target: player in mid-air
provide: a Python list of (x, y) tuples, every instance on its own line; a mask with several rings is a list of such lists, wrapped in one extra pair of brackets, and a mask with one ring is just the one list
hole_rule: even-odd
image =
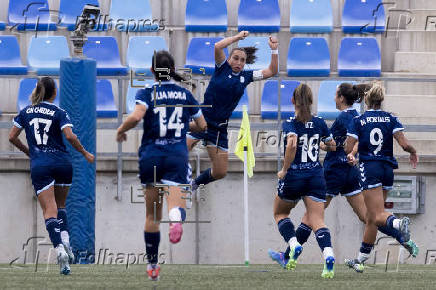
[[(356, 155), (358, 142), (355, 145), (352, 152), (347, 155), (344, 150), (344, 146), (347, 135), (347, 128), (354, 118), (360, 115), (353, 107), (353, 103), (360, 103), (363, 99), (366, 91), (370, 89), (372, 85), (364, 84), (359, 84), (355, 85), (348, 83), (341, 83), (336, 90), (335, 98), (336, 108), (341, 111), (330, 129), (337, 146), (328, 152), (323, 163), (327, 189), (327, 200), (324, 206), (327, 208), (334, 197), (340, 194), (345, 197), (355, 213), (362, 222), (365, 222), (366, 214), (366, 208), (360, 183), (360, 174), (359, 169), (355, 166), (357, 162)], [(389, 236), (393, 237), (408, 250), (413, 257), (417, 256), (419, 250), (417, 246), (412, 240), (404, 242), (400, 231), (386, 227), (379, 227), (379, 231)], [(305, 215), (296, 231), (296, 236), (299, 243), (303, 245), (309, 237), (312, 230), (308, 224), (307, 215)], [(321, 143), (321, 149), (326, 150), (325, 144)]]
[(271, 49), (271, 61), (269, 67), (263, 70), (253, 71), (244, 70), (245, 64), (250, 64), (254, 63), (256, 58), (255, 53), (258, 48), (252, 47), (238, 47), (233, 49), (227, 60), (224, 50), (228, 46), (247, 37), (249, 33), (246, 31), (242, 31), (236, 35), (223, 39), (215, 44), (215, 70), (205, 93), (203, 105), (208, 105), (212, 107), (203, 107), (202, 110), (207, 123), (208, 128), (206, 132), (200, 133), (190, 132), (187, 139), (188, 147), (190, 151), (202, 139), (207, 147), (208, 154), (212, 163), (212, 167), (206, 170), (192, 182), (192, 190), (195, 192), (199, 185), (204, 185), (223, 178), (227, 175), (228, 157), (228, 147), (227, 128), (228, 120), (243, 94), (246, 87), (252, 82), (269, 78), (277, 74), (278, 70), (278, 40), (274, 37), (269, 37), (269, 45)]
[(283, 253), (277, 253), (269, 250), (269, 254), (273, 260), (278, 261), (283, 266), (290, 270), (295, 269), (297, 260), (303, 249), (296, 239), (294, 226), (289, 217), (291, 211), (302, 198), (306, 207), (308, 223), (314, 231), (325, 260), (322, 278), (333, 278), (335, 262), (330, 233), (324, 222), (324, 204), (326, 197), (326, 187), (323, 170), (319, 160), (319, 147), (321, 140), (328, 147), (334, 148), (335, 143), (324, 120), (311, 114), (311, 107), (313, 100), (311, 89), (305, 84), (301, 84), (294, 91), (292, 101), (295, 107), (295, 118), (291, 118), (283, 123), (283, 131), (285, 143), (284, 162), (282, 170), (278, 172), (278, 192), (274, 202), (274, 218), (278, 226), (279, 232), (290, 247), (289, 257), (285, 258)]
[[(140, 177), (144, 190), (146, 209), (146, 218), (144, 232), (147, 260), (148, 258), (147, 272), (150, 280), (159, 280), (158, 250), (160, 239), (160, 232), (159, 228), (162, 212), (161, 192), (167, 192), (167, 205), (169, 212), (170, 225), (169, 236), (170, 242), (177, 243), (181, 240), (182, 232), (182, 224), (186, 216), (186, 195), (181, 186), (189, 184), (190, 172), (186, 139), (186, 133), (188, 129), (192, 131), (204, 131), (207, 126), (198, 103), (190, 92), (172, 81), (168, 81), (168, 77), (180, 82), (184, 79), (175, 72), (174, 59), (168, 51), (158, 51), (153, 58), (151, 69), (157, 81), (151, 88), (142, 89), (137, 92), (135, 109), (118, 129), (116, 138), (118, 142), (125, 141), (127, 137), (126, 132), (135, 127), (142, 119), (144, 130), (141, 145), (138, 152)], [(169, 70), (169, 77), (163, 73), (155, 72), (154, 67), (162, 68)], [(194, 121), (190, 124), (191, 117)]]
[[(70, 144), (84, 156), (89, 163), (94, 162), (94, 156), (85, 150), (72, 130), (73, 125), (66, 111), (53, 104), (56, 94), (56, 88), (54, 80), (48, 77), (44, 77), (38, 80), (37, 85), (31, 96), (32, 105), (25, 107), (14, 119), (12, 128), (9, 135), (9, 141), (30, 158), (30, 167), (32, 183), (43, 212), (46, 227), (51, 241), (57, 252), (57, 260), (60, 267), (60, 273), (66, 275), (70, 273), (69, 263), (74, 259), (69, 243), (67, 214), (65, 208), (65, 203), (72, 180), (73, 172), (71, 158), (63, 142), (62, 133)], [(18, 137), (24, 128), (28, 147), (22, 143)]]
[(364, 262), (368, 259), (376, 238), (378, 227), (384, 227), (389, 231), (399, 231), (405, 244), (410, 241), (409, 218), (405, 217), (401, 219), (396, 218), (393, 214), (385, 211), (384, 204), (388, 191), (392, 189), (394, 178), (393, 170), (399, 167), (393, 153), (393, 138), (397, 141), (404, 151), (410, 153), (410, 163), (414, 169), (418, 162), (418, 156), (415, 149), (409, 142), (403, 132), (404, 128), (395, 116), (380, 109), (385, 95), (384, 88), (378, 83), (374, 83), (371, 88), (365, 95), (365, 103), (368, 108), (364, 114), (353, 119), (348, 128), (347, 138), (345, 146), (345, 152), (350, 153), (358, 141), (360, 180), (363, 190), (363, 194), (366, 207), (366, 221), (363, 239), (358, 257), (353, 260), (346, 260), (346, 264), (358, 272), (362, 272), (364, 268)]

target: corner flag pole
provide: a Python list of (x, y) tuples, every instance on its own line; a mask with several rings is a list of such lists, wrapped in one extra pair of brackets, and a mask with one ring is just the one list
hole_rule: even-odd
[(247, 162), (247, 146), (244, 146), (244, 237), (245, 259), (245, 265), (249, 265), (249, 228), (248, 209), (248, 183)]

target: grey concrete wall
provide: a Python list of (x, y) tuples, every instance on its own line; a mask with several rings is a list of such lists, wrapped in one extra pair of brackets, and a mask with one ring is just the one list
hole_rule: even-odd
[[(139, 254), (144, 252), (143, 231), (145, 210), (139, 189), (139, 182), (134, 171), (135, 161), (128, 163), (123, 179), (122, 201), (115, 200), (116, 192), (116, 173), (110, 170), (107, 161), (100, 161), (97, 165), (98, 170), (96, 186), (96, 218), (95, 223), (96, 237), (95, 250), (106, 249), (112, 253)], [(212, 223), (199, 225), (199, 261), (203, 264), (241, 264), (244, 258), (242, 174), (239, 161), (231, 161), (230, 168), (231, 172), (224, 180), (213, 183), (205, 188), (204, 201), (199, 202), (199, 219)], [(15, 258), (23, 256), (22, 247), (28, 237), (35, 235), (48, 239), (40, 208), (33, 196), (29, 174), (25, 172), (26, 162), (1, 161), (0, 190), (3, 201), (0, 205), (0, 263), (7, 263)], [(253, 178), (249, 180), (249, 213), (250, 255), (252, 263), (270, 263), (267, 253), (268, 248), (282, 251), (286, 245), (279, 234), (272, 215), (272, 207), (276, 184), (275, 172), (269, 168), (264, 161), (259, 160), (255, 170), (265, 169), (270, 172), (256, 172)], [(436, 169), (434, 161), (424, 159), (417, 171), (410, 170), (406, 158), (400, 158), (400, 168), (396, 174), (426, 174), (425, 214), (411, 215), (413, 239), (421, 246), (421, 253), (417, 259), (407, 259), (406, 263), (424, 263), (426, 250), (436, 249), (436, 233), (435, 214), (432, 209), (436, 206), (436, 198), (433, 193), (436, 188)], [(335, 198), (326, 212), (326, 225), (330, 228), (337, 261), (341, 264), (344, 258), (353, 257), (359, 249), (363, 228), (344, 198)], [(162, 224), (161, 229), (162, 240), (160, 250), (166, 263), (195, 263), (195, 224), (185, 224), (183, 238), (179, 244), (170, 246), (167, 236), (168, 224)], [(305, 246), (300, 263), (321, 263), (321, 254), (313, 235)], [(397, 247), (388, 245), (387, 241), (383, 241), (371, 258), (379, 262), (384, 260), (387, 249), (391, 251), (392, 262), (396, 261)], [(301, 202), (291, 214), (292, 222), (298, 224), (304, 212), (304, 206)], [(46, 246), (41, 252), (41, 259), (45, 261), (50, 247)], [(30, 256), (35, 254), (35, 245), (31, 244), (26, 248)], [(189, 210), (187, 220), (195, 220), (194, 208)], [(18, 171), (4, 170), (15, 167)], [(163, 218), (167, 219), (165, 206)], [(208, 163), (204, 162), (202, 167), (207, 167)], [(132, 186), (134, 194), (132, 199), (131, 192)]]

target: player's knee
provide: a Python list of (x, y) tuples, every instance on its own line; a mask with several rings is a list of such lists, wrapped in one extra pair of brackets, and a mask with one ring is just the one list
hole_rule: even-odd
[(212, 175), (215, 180), (223, 179), (227, 174), (227, 170), (224, 170), (220, 169), (222, 170), (217, 170), (212, 172)]
[(375, 225), (377, 221), (377, 215), (371, 213), (367, 213), (366, 218), (366, 223), (370, 225)]

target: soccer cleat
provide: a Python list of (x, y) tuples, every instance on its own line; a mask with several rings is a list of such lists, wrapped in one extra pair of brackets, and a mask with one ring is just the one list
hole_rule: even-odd
[(359, 262), (357, 259), (345, 259), (345, 263), (348, 267), (353, 269), (358, 273), (363, 273), (364, 269), (364, 264)]
[(60, 269), (60, 274), (67, 275), (69, 275), (71, 270), (68, 262), (69, 258), (69, 257), (63, 245), (58, 245), (57, 249), (56, 247), (57, 253), (57, 261), (59, 265)]
[(169, 236), (170, 242), (174, 244), (179, 242), (181, 239), (183, 231), (182, 224), (180, 223), (170, 223)]
[(407, 242), (410, 240), (410, 233), (409, 229), (410, 219), (407, 217), (403, 217), (400, 222), (400, 226), (399, 229), (402, 235), (404, 241)]
[(402, 244), (403, 246), (414, 258), (417, 257), (417, 256), (419, 252), (419, 248), (413, 240), (409, 239), (409, 241)]
[(323, 271), (321, 275), (324, 278), (330, 278), (330, 279), (334, 277), (334, 267), (335, 261), (334, 257), (330, 256), (325, 260), (324, 267)]
[(68, 242), (63, 242), (64, 248), (69, 257), (69, 264), (72, 264), (74, 262), (74, 258), (75, 258), (70, 245)]
[(299, 245), (295, 247), (290, 249), (289, 259), (286, 265), (286, 269), (289, 270), (293, 270), (296, 268), (297, 260), (299, 256), (302, 252), (303, 248), (301, 245)]
[(156, 264), (147, 264), (147, 273), (149, 280), (153, 281), (157, 281), (159, 280), (159, 276), (160, 266)]
[(269, 248), (268, 253), (272, 260), (278, 263), (282, 268), (286, 269), (286, 266), (288, 261), (289, 260), (285, 259), (284, 254), (283, 252), (276, 252), (270, 249)]

